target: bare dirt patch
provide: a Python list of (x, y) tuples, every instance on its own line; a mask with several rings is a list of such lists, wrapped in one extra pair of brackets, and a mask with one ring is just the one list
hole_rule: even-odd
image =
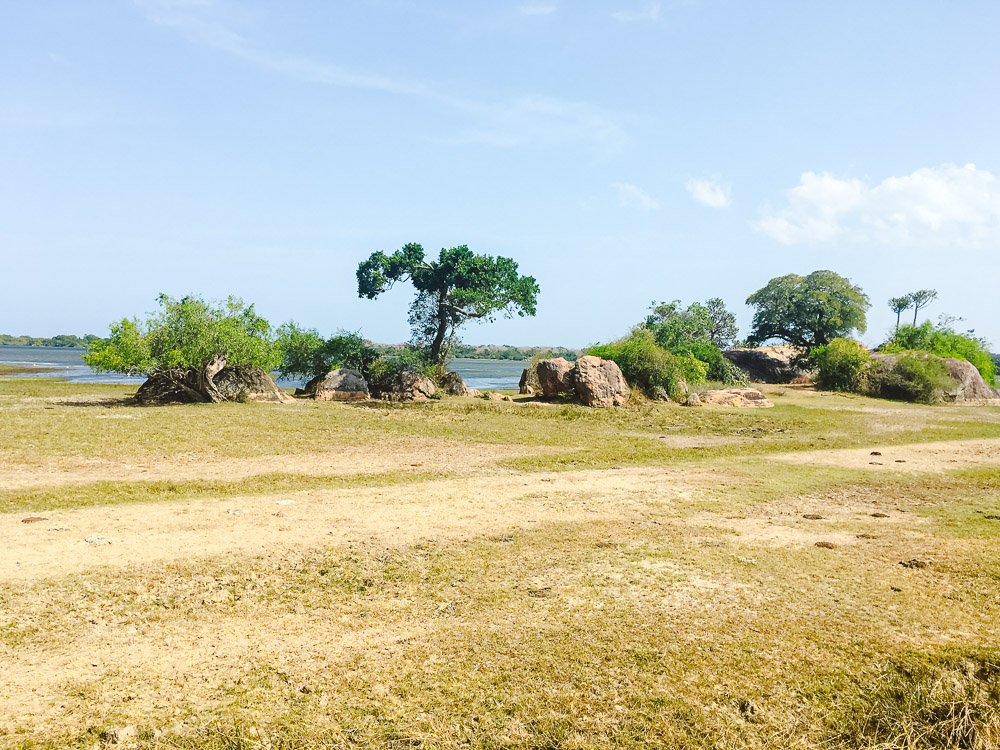
[(885, 472), (936, 472), (977, 467), (1000, 466), (1000, 439), (982, 439), (976, 440), (937, 442), (903, 445), (881, 446), (853, 449), (839, 449), (793, 452), (768, 456), (768, 460), (801, 464), (829, 466)]

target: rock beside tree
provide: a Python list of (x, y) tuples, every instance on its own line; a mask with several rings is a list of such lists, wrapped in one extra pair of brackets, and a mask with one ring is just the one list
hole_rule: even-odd
[(433, 380), (409, 369), (403, 369), (392, 375), (382, 389), (375, 396), (385, 400), (399, 402), (423, 402), (428, 400), (438, 392)]
[(289, 402), (293, 400), (286, 392), (277, 385), (269, 374), (260, 368), (252, 366), (226, 367), (224, 358), (217, 358), (203, 369), (179, 368), (155, 372), (140, 386), (135, 395), (136, 401), (144, 405), (176, 403), (213, 403), (255, 401), (270, 402)]
[(367, 400), (371, 398), (368, 385), (361, 373), (356, 370), (345, 368), (338, 368), (330, 372), (316, 384), (314, 391), (315, 400), (350, 402)]
[(628, 385), (619, 367), (615, 362), (594, 356), (585, 356), (578, 359), (569, 376), (577, 398), (582, 404), (592, 407), (606, 407), (623, 405), (628, 402), (630, 393)]
[(746, 373), (752, 381), (773, 384), (786, 384), (798, 377), (808, 377), (812, 375), (811, 371), (801, 367), (798, 362), (803, 352), (800, 348), (788, 345), (751, 348), (739, 348), (722, 351), (723, 356)]
[[(913, 355), (922, 358), (933, 358), (942, 360), (947, 367), (949, 376), (954, 382), (954, 386), (945, 390), (942, 396), (945, 401), (958, 403), (965, 402), (986, 401), (1000, 399), (1000, 392), (988, 384), (974, 365), (967, 361), (951, 358), (939, 358), (934, 355), (917, 353)], [(896, 366), (902, 354), (891, 353), (883, 354), (877, 353), (872, 355), (872, 359), (883, 364), (890, 371)]]
[(441, 379), (441, 388), (446, 394), (456, 396), (469, 396), (469, 390), (461, 376), (457, 372), (450, 371), (445, 373)]
[(539, 361), (536, 367), (536, 371), (542, 395), (547, 398), (555, 398), (573, 391), (573, 385), (570, 375), (574, 365), (563, 357)]

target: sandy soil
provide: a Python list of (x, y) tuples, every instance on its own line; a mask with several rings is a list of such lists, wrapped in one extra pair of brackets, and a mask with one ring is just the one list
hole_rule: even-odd
[(768, 460), (812, 465), (833, 466), (855, 469), (865, 469), (882, 472), (937, 472), (949, 470), (1000, 465), (1000, 439), (940, 442), (857, 449), (845, 449), (806, 451), (773, 455)]

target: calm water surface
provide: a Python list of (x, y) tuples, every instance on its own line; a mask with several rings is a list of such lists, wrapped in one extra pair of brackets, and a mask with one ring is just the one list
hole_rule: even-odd
[[(54, 377), (81, 383), (128, 383), (141, 384), (145, 378), (125, 376), (113, 373), (95, 373), (82, 361), (81, 356), (86, 350), (82, 348), (48, 347), (0, 346), (0, 363), (33, 368), (58, 368), (52, 372), (27, 373), (22, 377)], [(468, 387), (482, 390), (517, 389), (522, 369), (528, 364), (524, 361), (470, 359), (454, 359), (449, 368), (461, 375)], [(304, 380), (280, 378), (277, 382), (284, 387), (294, 387), (304, 385)]]

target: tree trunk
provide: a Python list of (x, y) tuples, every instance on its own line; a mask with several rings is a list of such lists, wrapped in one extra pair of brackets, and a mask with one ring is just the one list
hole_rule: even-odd
[(430, 356), (434, 364), (443, 365), (442, 348), (448, 328), (447, 301), (445, 294), (442, 291), (438, 296), (437, 327), (436, 333), (431, 345)]
[(154, 373), (137, 391), (135, 397), (140, 403), (168, 403), (172, 402), (191, 403), (219, 403), (227, 400), (215, 385), (214, 378), (227, 364), (223, 356), (217, 356), (202, 369), (186, 368), (178, 368)]

